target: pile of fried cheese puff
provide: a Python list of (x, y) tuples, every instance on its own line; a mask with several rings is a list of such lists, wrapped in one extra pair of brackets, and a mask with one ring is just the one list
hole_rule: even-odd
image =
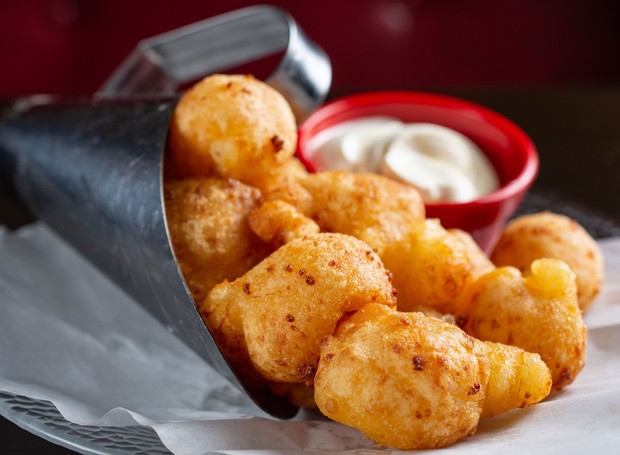
[(164, 195), (167, 220), (175, 254), (198, 309), (229, 362), (246, 386), (286, 396), (296, 405), (316, 409), (333, 420), (357, 428), (377, 444), (404, 449), (444, 447), (475, 433), (479, 420), (542, 401), (552, 392), (570, 385), (585, 365), (586, 327), (581, 316), (597, 296), (603, 280), (603, 261), (596, 243), (581, 226), (567, 217), (547, 212), (524, 216), (509, 222), (489, 259), (466, 232), (444, 229), (436, 219), (426, 219), (423, 199), (416, 189), (379, 175), (330, 171), (309, 173), (294, 155), (297, 143), (296, 119), (283, 96), (259, 80), (247, 75), (212, 75), (192, 86), (181, 98), (172, 116), (166, 162)]

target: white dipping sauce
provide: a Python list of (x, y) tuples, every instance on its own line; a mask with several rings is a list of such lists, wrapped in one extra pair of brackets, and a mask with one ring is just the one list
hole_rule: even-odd
[(470, 139), (451, 129), (431, 123), (404, 123), (391, 117), (367, 117), (338, 124), (323, 131), (308, 142), (306, 156), (319, 170), (339, 169), (354, 172), (376, 172), (416, 187), (427, 202), (449, 201), (454, 202), (468, 202), (499, 188), (499, 180), (488, 158)]

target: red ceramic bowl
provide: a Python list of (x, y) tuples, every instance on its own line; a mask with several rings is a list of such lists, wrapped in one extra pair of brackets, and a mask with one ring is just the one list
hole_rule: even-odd
[(458, 98), (426, 93), (402, 91), (390, 91), (359, 94), (334, 100), (316, 111), (302, 124), (299, 131), (298, 156), (311, 171), (316, 170), (313, 164), (304, 154), (308, 141), (318, 133), (341, 122), (363, 117), (381, 115), (394, 117), (406, 122), (422, 122), (433, 123), (453, 129), (463, 134), (477, 144), (487, 156), (494, 167), (500, 181), (499, 189), (474, 201), (462, 203), (426, 203), (427, 218), (439, 218), (445, 228), (460, 228), (470, 233), (485, 252), (489, 252), (495, 244), (507, 220), (519, 206), (523, 197), (536, 178), (539, 166), (538, 154), (530, 138), (515, 124), (503, 116), (487, 108)]

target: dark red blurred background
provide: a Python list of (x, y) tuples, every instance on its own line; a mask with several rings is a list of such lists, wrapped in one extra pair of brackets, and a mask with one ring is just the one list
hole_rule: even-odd
[[(327, 51), (331, 58), (334, 72), (332, 93), (381, 88), (405, 88), (428, 89), (468, 87), (522, 87), (620, 85), (620, 2), (605, 0), (325, 0), (304, 1), (280, 0), (270, 2), (291, 13), (306, 32)], [(218, 14), (256, 3), (246, 1), (144, 0), (0, 0), (0, 48), (2, 67), (0, 74), (0, 97), (32, 93), (89, 93), (94, 92), (140, 40)]]

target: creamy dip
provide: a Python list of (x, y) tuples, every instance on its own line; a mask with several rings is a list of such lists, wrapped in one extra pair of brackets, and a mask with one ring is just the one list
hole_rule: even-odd
[(356, 172), (376, 172), (415, 186), (421, 193), (425, 201), (432, 202), (444, 201), (457, 202), (468, 202), (497, 189), (499, 185), (498, 178), (491, 164), (479, 147), (466, 137), (456, 131), (439, 125), (427, 123), (404, 123), (391, 117), (367, 117), (338, 124), (323, 131), (309, 141), (305, 154), (318, 170), (338, 169)]

